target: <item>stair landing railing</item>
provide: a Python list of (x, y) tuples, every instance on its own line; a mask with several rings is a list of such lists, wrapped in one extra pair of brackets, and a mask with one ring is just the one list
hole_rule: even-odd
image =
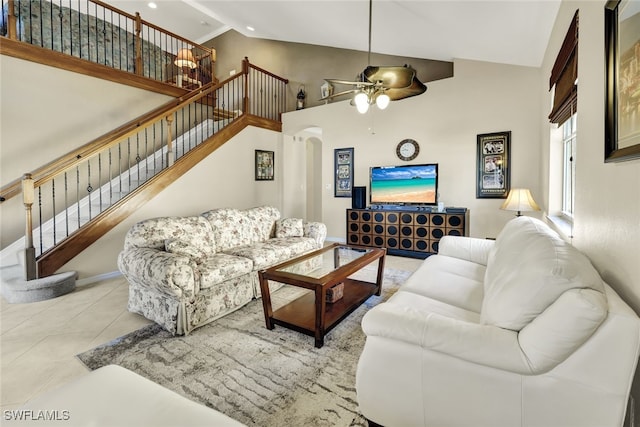
[(0, 36), (76, 57), (112, 68), (189, 89), (215, 81), (214, 65), (216, 60), (216, 50), (197, 44), (142, 19), (140, 13), (132, 15), (98, 0), (3, 0), (0, 21)]
[[(25, 211), (26, 279), (30, 280), (52, 274), (74, 256), (68, 255), (69, 259), (58, 259), (54, 262), (43, 262), (58, 246), (76, 235), (93, 220), (108, 214), (113, 207), (120, 203), (125, 203), (134, 192), (152, 181), (155, 176), (179, 162), (196, 148), (208, 143), (219, 131), (240, 118), (250, 116), (280, 123), (282, 113), (286, 111), (286, 87), (288, 80), (253, 65), (245, 57), (241, 71), (219, 84), (208, 84), (139, 117), (44, 166), (28, 173), (0, 189), (0, 200), (4, 201), (22, 192)], [(81, 239), (85, 247), (97, 240), (98, 236)]]

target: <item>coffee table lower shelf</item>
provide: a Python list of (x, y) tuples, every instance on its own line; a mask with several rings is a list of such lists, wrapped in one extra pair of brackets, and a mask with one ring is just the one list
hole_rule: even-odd
[[(326, 303), (325, 314), (324, 318), (325, 322), (323, 336), (327, 333), (342, 320), (360, 306), (364, 301), (377, 292), (378, 286), (373, 283), (349, 279), (344, 279), (344, 297), (333, 303)], [(280, 308), (274, 311), (271, 317), (272, 323), (306, 334), (313, 337), (316, 333), (315, 293), (311, 290), (310, 292)]]

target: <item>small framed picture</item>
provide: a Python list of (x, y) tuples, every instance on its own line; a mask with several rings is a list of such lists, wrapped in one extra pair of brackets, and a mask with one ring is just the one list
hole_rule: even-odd
[(354, 149), (351, 148), (334, 149), (335, 176), (334, 191), (334, 197), (352, 197), (353, 177), (353, 157)]
[(506, 198), (510, 187), (510, 143), (511, 131), (501, 132), (477, 135), (477, 189), (476, 198)]
[(255, 150), (255, 181), (265, 181), (274, 180), (274, 151)]

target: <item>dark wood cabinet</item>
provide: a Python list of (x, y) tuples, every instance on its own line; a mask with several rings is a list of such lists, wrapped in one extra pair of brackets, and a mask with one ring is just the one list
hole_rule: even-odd
[(399, 210), (347, 209), (346, 216), (347, 231), (346, 238), (348, 244), (387, 248), (388, 254), (424, 258), (438, 251), (439, 240), (446, 235), (468, 236), (468, 209), (464, 213), (436, 212), (430, 212), (411, 209)]

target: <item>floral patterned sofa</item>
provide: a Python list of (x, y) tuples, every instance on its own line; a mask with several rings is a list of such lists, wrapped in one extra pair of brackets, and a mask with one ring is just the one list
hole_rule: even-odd
[(182, 335), (240, 308), (253, 299), (260, 297), (258, 271), (309, 251), (323, 247), (326, 236), (326, 225), (316, 222), (308, 222), (295, 218), (282, 219), (279, 211), (273, 207), (264, 206), (243, 210), (229, 208), (215, 209), (193, 217), (167, 217), (148, 219), (135, 224), (126, 234), (124, 248), (118, 258), (118, 267), (130, 284), (128, 309), (158, 323), (174, 334)]

